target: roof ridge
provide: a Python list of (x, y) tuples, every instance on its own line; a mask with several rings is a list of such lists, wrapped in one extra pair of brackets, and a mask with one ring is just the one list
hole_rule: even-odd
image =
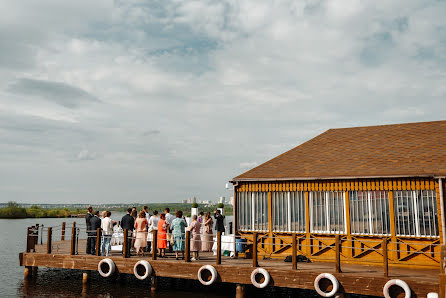
[(327, 131), (332, 130), (339, 130), (361, 128), (383, 127), (388, 126), (400, 126), (420, 124), (430, 124), (439, 122), (443, 122), (446, 123), (446, 120), (435, 120), (434, 121), (430, 121), (412, 122), (402, 123), (384, 124), (376, 125), (356, 126), (348, 127), (332, 128), (327, 130)]

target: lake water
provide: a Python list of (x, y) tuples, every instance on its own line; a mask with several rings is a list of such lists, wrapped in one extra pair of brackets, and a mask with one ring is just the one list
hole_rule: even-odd
[[(12, 220), (0, 219), (0, 297), (77, 297), (81, 296), (88, 297), (166, 297), (193, 298), (202, 297), (235, 297), (235, 286), (231, 284), (218, 284), (208, 287), (203, 286), (197, 281), (163, 278), (159, 281), (159, 290), (154, 295), (150, 291), (150, 282), (138, 280), (131, 275), (114, 280), (110, 279), (104, 279), (94, 272), (87, 287), (82, 287), (82, 271), (76, 270), (45, 268), (39, 268), (37, 276), (27, 281), (23, 279), (24, 268), (19, 266), (18, 254), (26, 249), (26, 228), (37, 223), (47, 226), (60, 226), (64, 220), (69, 228), (75, 220), (79, 224), (84, 224), (84, 219), (68, 219), (22, 219)], [(260, 290), (250, 286), (247, 289), (247, 297), (319, 297), (314, 291), (276, 288), (271, 288)], [(111, 218), (119, 221), (123, 213), (113, 213)], [(227, 225), (233, 218), (227, 217)]]

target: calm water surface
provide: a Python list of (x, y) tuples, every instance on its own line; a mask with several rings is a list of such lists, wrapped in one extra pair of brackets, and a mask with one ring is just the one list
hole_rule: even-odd
[[(60, 226), (63, 221), (67, 222), (67, 227), (71, 227), (73, 221), (84, 225), (84, 219), (24, 219), (10, 220), (0, 219), (0, 297), (83, 297), (167, 297), (190, 298), (207, 297), (211, 298), (222, 297), (235, 297), (235, 286), (230, 284), (219, 284), (205, 288), (197, 281), (164, 278), (160, 279), (159, 290), (154, 294), (150, 294), (150, 281), (140, 281), (129, 274), (116, 279), (105, 279), (93, 272), (89, 286), (82, 287), (82, 271), (76, 270), (39, 268), (37, 276), (27, 281), (22, 280), (24, 268), (19, 266), (18, 254), (26, 249), (26, 227), (39, 223), (45, 226)], [(320, 297), (313, 291), (303, 291), (292, 289), (270, 288), (266, 290), (259, 290), (251, 286), (247, 290), (247, 297)], [(114, 220), (119, 220), (123, 214), (117, 213), (111, 215)]]

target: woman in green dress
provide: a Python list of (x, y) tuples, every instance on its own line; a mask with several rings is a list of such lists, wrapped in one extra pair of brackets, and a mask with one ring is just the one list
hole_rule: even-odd
[(188, 225), (183, 217), (183, 212), (181, 211), (177, 211), (176, 214), (176, 218), (172, 221), (171, 225), (173, 238), (174, 238), (174, 244), (173, 249), (175, 252), (177, 261), (179, 258), (179, 252), (183, 253), (182, 254), (182, 259), (184, 259), (185, 241), (185, 227)]

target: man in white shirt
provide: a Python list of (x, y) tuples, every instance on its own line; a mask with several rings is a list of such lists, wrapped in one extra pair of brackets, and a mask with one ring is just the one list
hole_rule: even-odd
[(145, 216), (147, 220), (148, 222), (151, 216), (148, 210), (148, 206), (143, 206), (143, 209), (145, 213)]
[(175, 216), (169, 213), (170, 211), (169, 207), (165, 208), (165, 220), (166, 222), (169, 226), (169, 228), (167, 232), (167, 240), (169, 248), (169, 252), (173, 252), (171, 242), (172, 238), (172, 234), (170, 232), (170, 227), (172, 223), (172, 222), (175, 218)]
[(109, 256), (111, 247), (110, 243), (112, 235), (113, 235), (113, 222), (110, 217), (112, 212), (108, 211), (107, 210), (106, 216), (102, 219), (101, 226), (103, 235), (102, 239), (101, 252), (103, 256)]

